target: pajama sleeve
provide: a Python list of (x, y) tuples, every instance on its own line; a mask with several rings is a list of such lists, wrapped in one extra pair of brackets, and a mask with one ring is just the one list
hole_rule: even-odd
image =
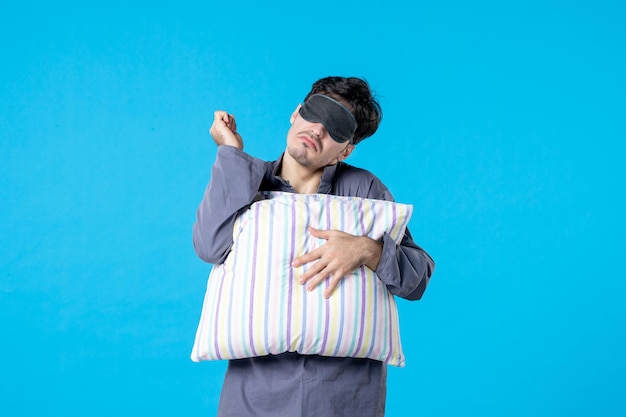
[(223, 262), (228, 254), (232, 245), (233, 231), (233, 225), (240, 211), (246, 208), (253, 202), (266, 171), (267, 163), (261, 160), (253, 157), (234, 147), (223, 145), (218, 147), (217, 156), (212, 168), (211, 178), (197, 211), (192, 233), (194, 249), (199, 257), (205, 261), (214, 264), (219, 264)]

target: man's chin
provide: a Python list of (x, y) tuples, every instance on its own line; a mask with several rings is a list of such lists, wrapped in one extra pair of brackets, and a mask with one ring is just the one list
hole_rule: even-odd
[(303, 147), (295, 149), (289, 147), (287, 151), (291, 158), (301, 165), (307, 167), (311, 167), (313, 164), (308, 154), (308, 148)]

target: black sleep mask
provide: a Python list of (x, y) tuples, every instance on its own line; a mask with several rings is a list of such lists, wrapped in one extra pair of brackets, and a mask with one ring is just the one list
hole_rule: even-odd
[(325, 95), (318, 94), (314, 94), (306, 101), (299, 111), (300, 116), (307, 121), (315, 123), (321, 123), (326, 129), (333, 140), (339, 143), (344, 143), (349, 141), (352, 145), (357, 126), (357, 122), (350, 110), (340, 103), (332, 98)]

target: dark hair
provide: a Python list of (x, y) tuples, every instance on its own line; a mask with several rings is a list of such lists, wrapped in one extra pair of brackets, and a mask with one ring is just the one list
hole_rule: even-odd
[(355, 144), (368, 137), (373, 135), (377, 129), (382, 119), (382, 110), (376, 98), (375, 99), (369, 85), (366, 80), (354, 77), (341, 77), (331, 76), (316, 81), (312, 86), (311, 90), (305, 98), (305, 102), (312, 94), (323, 94), (331, 97), (341, 102), (349, 108), (353, 114), (358, 124), (354, 137)]

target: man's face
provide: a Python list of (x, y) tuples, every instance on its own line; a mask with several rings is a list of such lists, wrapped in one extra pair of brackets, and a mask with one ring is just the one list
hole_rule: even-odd
[(291, 126), (287, 134), (287, 151), (288, 155), (301, 165), (313, 170), (317, 170), (336, 163), (346, 158), (352, 151), (355, 147), (347, 143), (339, 143), (332, 139), (327, 130), (321, 123), (314, 122), (310, 122), (302, 118), (299, 113), (300, 105), (291, 116)]

